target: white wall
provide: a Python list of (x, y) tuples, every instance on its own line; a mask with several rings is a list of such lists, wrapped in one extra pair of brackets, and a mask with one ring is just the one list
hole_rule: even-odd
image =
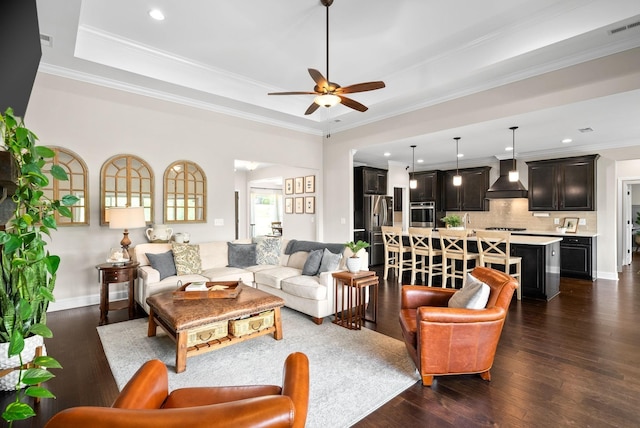
[[(50, 308), (58, 309), (97, 303), (99, 294), (98, 274), (94, 266), (105, 261), (109, 248), (119, 243), (123, 232), (99, 226), (100, 167), (110, 157), (117, 154), (132, 154), (140, 157), (149, 163), (155, 175), (155, 223), (163, 221), (163, 174), (166, 167), (177, 159), (192, 160), (202, 167), (207, 177), (207, 222), (202, 224), (176, 225), (174, 231), (191, 233), (193, 243), (214, 240), (230, 240), (234, 238), (234, 193), (237, 183), (234, 171), (234, 159), (246, 159), (274, 164), (291, 165), (306, 171), (322, 171), (322, 141), (320, 137), (306, 134), (106, 88), (39, 73), (34, 86), (24, 123), (40, 137), (40, 144), (61, 146), (70, 149), (83, 158), (89, 169), (90, 226), (61, 228), (53, 236), (50, 251), (61, 256), (62, 261), (55, 291), (57, 301)], [(143, 229), (129, 231), (133, 245), (146, 241)], [(213, 219), (223, 219), (224, 226), (213, 226)], [(300, 235), (312, 236), (305, 226)]]

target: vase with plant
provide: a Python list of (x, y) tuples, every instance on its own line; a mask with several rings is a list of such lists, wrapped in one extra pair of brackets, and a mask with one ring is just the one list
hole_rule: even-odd
[(352, 256), (346, 259), (346, 264), (347, 268), (351, 273), (355, 273), (359, 272), (361, 264), (361, 260), (357, 253), (361, 250), (370, 247), (370, 243), (360, 240), (356, 241), (358, 242), (350, 241), (345, 244), (352, 252)]
[(462, 227), (462, 220), (460, 216), (453, 214), (445, 216), (440, 220), (444, 222), (447, 228), (456, 229), (461, 229)]
[[(47, 369), (62, 367), (55, 359), (47, 355), (27, 356), (26, 351), (31, 341), (43, 344), (43, 338), (52, 338), (52, 333), (46, 324), (46, 313), (49, 302), (54, 301), (53, 291), (60, 260), (59, 256), (49, 254), (45, 247), (47, 243), (45, 236), (50, 237), (51, 231), (56, 229), (55, 213), (68, 217), (72, 215), (69, 207), (78, 201), (77, 197), (68, 195), (59, 200), (49, 198), (45, 189), (49, 184), (49, 179), (43, 170), (48, 159), (53, 158), (55, 154), (50, 148), (36, 145), (37, 136), (26, 127), (21, 119), (14, 116), (12, 109), (8, 108), (4, 114), (0, 114), (0, 134), (4, 151), (1, 158), (4, 164), (0, 166), (4, 171), (12, 171), (12, 182), (3, 183), (3, 188), (9, 188), (12, 194), (5, 194), (5, 201), (13, 208), (8, 217), (3, 220), (0, 232), (1, 257), (0, 266), (0, 344), (4, 346), (0, 359), (10, 359), (18, 363), (3, 370), (1, 380), (15, 376), (11, 390), (16, 390), (16, 399), (7, 405), (1, 416), (12, 426), (13, 421), (26, 419), (35, 415), (33, 408), (25, 402), (27, 396), (38, 398), (52, 398), (54, 394), (39, 385), (55, 376)], [(67, 173), (58, 165), (51, 165), (50, 174), (55, 180), (67, 180)]]

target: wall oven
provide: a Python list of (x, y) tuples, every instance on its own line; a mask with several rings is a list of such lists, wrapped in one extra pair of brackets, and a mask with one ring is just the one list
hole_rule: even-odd
[(412, 202), (410, 205), (410, 227), (427, 227), (431, 228), (435, 227), (435, 202)]

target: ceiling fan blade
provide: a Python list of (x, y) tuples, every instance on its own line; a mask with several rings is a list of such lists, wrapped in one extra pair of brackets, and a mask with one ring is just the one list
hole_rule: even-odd
[(309, 68), (308, 71), (314, 81), (319, 89), (322, 90), (326, 90), (328, 87), (328, 82), (324, 77), (319, 71), (315, 69)]
[(319, 107), (319, 106), (317, 103), (313, 102), (304, 113), (305, 115), (309, 115), (315, 112)]
[(385, 87), (384, 81), (374, 81), (372, 82), (368, 82), (351, 85), (344, 87), (336, 89), (336, 94), (345, 93), (352, 93), (368, 91), (380, 89)]
[(295, 92), (282, 92), (268, 93), (268, 95), (317, 95), (317, 93), (315, 92), (308, 92), (299, 91)]
[(368, 110), (368, 107), (367, 107), (360, 103), (352, 99), (345, 97), (341, 95), (336, 95), (341, 99), (341, 103), (346, 106), (361, 112)]

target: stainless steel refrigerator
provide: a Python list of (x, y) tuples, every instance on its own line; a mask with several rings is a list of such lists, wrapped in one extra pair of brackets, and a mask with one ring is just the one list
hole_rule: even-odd
[(384, 263), (384, 243), (382, 237), (381, 226), (393, 226), (393, 198), (390, 196), (374, 195), (365, 195), (363, 207), (364, 229), (366, 240), (370, 243), (369, 254), (369, 265), (379, 265)]

